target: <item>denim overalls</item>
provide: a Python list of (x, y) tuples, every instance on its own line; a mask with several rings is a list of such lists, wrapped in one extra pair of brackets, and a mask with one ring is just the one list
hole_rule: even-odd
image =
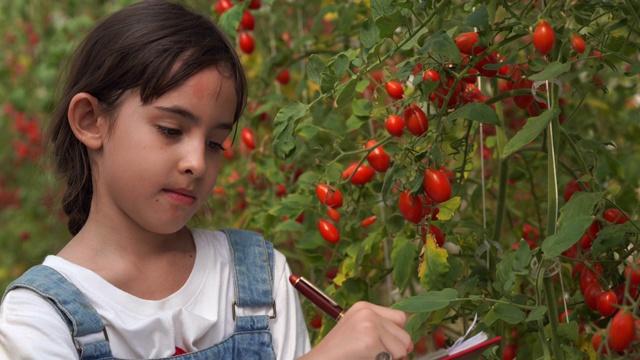
[[(235, 301), (230, 307), (236, 322), (235, 332), (231, 336), (214, 346), (192, 353), (174, 356), (169, 359), (190, 360), (219, 359), (275, 359), (271, 335), (268, 324), (270, 318), (275, 318), (275, 303), (272, 295), (273, 261), (273, 245), (265, 241), (258, 233), (242, 230), (223, 229), (229, 240), (235, 271)], [(114, 359), (108, 341), (108, 335), (98, 313), (87, 301), (76, 287), (66, 280), (61, 274), (49, 267), (41, 265), (32, 268), (9, 285), (5, 293), (16, 288), (28, 288), (38, 293), (50, 302), (65, 320), (76, 345), (81, 360), (100, 359)], [(235, 316), (237, 307), (257, 307), (272, 307), (273, 315)], [(75, 338), (94, 333), (104, 333), (104, 340), (79, 346)]]

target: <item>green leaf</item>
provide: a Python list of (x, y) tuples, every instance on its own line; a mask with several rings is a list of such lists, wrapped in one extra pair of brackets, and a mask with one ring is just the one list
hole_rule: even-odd
[(403, 227), (405, 223), (405, 219), (400, 215), (399, 214), (395, 214), (388, 217), (385, 224), (388, 233), (393, 234), (397, 233), (402, 230)]
[(393, 5), (393, 0), (371, 0), (371, 9), (373, 16), (373, 18), (377, 18), (394, 12), (397, 9)]
[(526, 241), (520, 240), (518, 247), (516, 251), (516, 255), (514, 261), (514, 270), (520, 272), (524, 271), (528, 268), (531, 261), (531, 252), (530, 247)]
[(466, 24), (472, 27), (484, 28), (488, 28), (489, 24), (489, 15), (487, 9), (486, 4), (482, 4), (476, 8), (474, 12), (469, 15), (465, 20), (465, 24)]
[(580, 239), (594, 220), (594, 216), (589, 215), (570, 219), (559, 229), (557, 233), (546, 238), (542, 243), (541, 248), (545, 259), (551, 259), (562, 254), (566, 250), (568, 249)]
[(559, 229), (557, 233), (544, 240), (541, 247), (545, 258), (550, 259), (561, 254), (561, 253), (569, 248), (581, 238), (594, 219), (593, 213), (596, 206), (605, 194), (601, 192), (576, 192), (571, 198), (560, 210), (560, 215), (558, 219), (558, 223)]
[(461, 204), (461, 199), (459, 196), (455, 196), (450, 199), (444, 202), (438, 204), (439, 211), (437, 215), (437, 220), (450, 220), (459, 208)]
[(527, 122), (521, 130), (512, 137), (504, 147), (504, 157), (516, 152), (536, 138), (547, 126), (554, 117), (558, 116), (560, 112), (556, 107), (551, 110), (543, 111), (541, 115), (527, 119)]
[(339, 106), (345, 106), (354, 96), (356, 92), (356, 87), (358, 83), (354, 80), (350, 80), (346, 85), (338, 87), (336, 91), (336, 104)]
[(380, 30), (372, 20), (367, 18), (361, 25), (360, 38), (362, 45), (366, 48), (372, 48), (377, 44), (380, 39), (379, 34), (380, 34)]
[(280, 159), (284, 159), (291, 154), (295, 147), (295, 138), (294, 133), (296, 126), (296, 122), (307, 114), (308, 106), (303, 104), (299, 100), (288, 104), (278, 112), (274, 120), (273, 141), (273, 147), (274, 155)]
[(499, 303), (494, 306), (493, 311), (499, 319), (509, 324), (514, 325), (518, 324), (524, 321), (526, 316), (524, 312), (519, 308), (516, 305)]
[(370, 115), (370, 112), (373, 106), (371, 101), (363, 99), (359, 99), (352, 102), (352, 110), (354, 115), (361, 117), (367, 117), (367, 119)]
[(349, 57), (347, 55), (343, 54), (339, 54), (335, 59), (333, 65), (333, 69), (335, 74), (339, 76), (346, 72), (348, 70), (350, 63)]
[(496, 273), (497, 281), (499, 284), (501, 293), (506, 296), (510, 296), (512, 292), (515, 285), (516, 279), (516, 273), (513, 271), (516, 254), (515, 252), (508, 252), (502, 256), (496, 267)]
[(420, 283), (426, 291), (442, 288), (443, 276), (449, 272), (450, 266), (447, 260), (448, 256), (447, 250), (437, 247), (433, 234), (428, 234), (424, 246), (423, 259), (419, 266), (418, 275), (420, 279)]
[(327, 68), (323, 60), (318, 55), (314, 54), (309, 57), (307, 65), (307, 74), (310, 80), (315, 83), (319, 85), (322, 83), (322, 73), (326, 72)]
[(500, 126), (501, 124), (498, 116), (495, 110), (488, 105), (484, 103), (472, 102), (465, 105), (447, 116), (447, 120), (450, 121), (456, 119), (466, 119), (479, 122), (484, 123)]
[(441, 55), (446, 57), (450, 59), (456, 63), (460, 63), (462, 60), (461, 54), (458, 48), (453, 40), (444, 31), (440, 30), (435, 33), (426, 39), (422, 47), (417, 53), (427, 53), (429, 52), (435, 55)]
[(391, 38), (397, 29), (401, 25), (405, 18), (400, 12), (395, 12), (395, 13), (377, 18), (376, 17), (375, 23), (380, 31), (379, 36), (382, 38)]
[(541, 320), (543, 320), (547, 311), (547, 307), (545, 306), (539, 306), (534, 309), (530, 311), (528, 317), (527, 315), (526, 321), (529, 322)]
[(540, 81), (551, 80), (567, 72), (571, 69), (571, 63), (562, 63), (558, 61), (555, 61), (544, 67), (542, 71), (529, 77), (530, 80), (535, 81)]
[(573, 342), (577, 340), (579, 335), (579, 325), (577, 321), (572, 321), (568, 323), (563, 322), (558, 325), (558, 335), (562, 338), (570, 342)]
[(630, 222), (619, 225), (607, 226), (600, 230), (597, 237), (592, 244), (592, 249), (594, 257), (611, 249), (618, 246), (626, 246), (631, 242), (630, 235), (637, 233), (637, 228)]
[(345, 124), (346, 126), (346, 131), (349, 132), (356, 130), (363, 126), (367, 122), (368, 118), (369, 117), (361, 117), (353, 115), (352, 114), (347, 120)]
[(404, 299), (392, 305), (392, 308), (412, 313), (429, 312), (439, 310), (447, 307), (452, 302), (457, 300), (457, 291), (451, 288), (447, 288), (440, 291), (430, 291)]
[(232, 43), (235, 43), (238, 27), (248, 3), (244, 4), (240, 3), (241, 4), (237, 4), (222, 14), (219, 21), (219, 25), (227, 35)]
[(640, 62), (634, 62), (624, 74), (628, 77), (631, 77), (640, 73)]
[(332, 91), (336, 86), (337, 81), (338, 83), (338, 78), (336, 75), (326, 72), (325, 72), (321, 74), (320, 90), (321, 88), (322, 93), (326, 93)]
[(413, 243), (402, 237), (396, 237), (394, 241), (394, 246), (391, 255), (391, 259), (393, 266), (393, 277), (395, 285), (402, 291), (404, 290), (412, 274), (416, 270), (414, 265), (418, 256), (415, 246)]

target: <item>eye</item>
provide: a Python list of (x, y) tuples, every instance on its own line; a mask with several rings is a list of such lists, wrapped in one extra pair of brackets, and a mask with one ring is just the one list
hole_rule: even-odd
[(222, 144), (212, 141), (208, 141), (207, 144), (208, 147), (215, 151), (225, 151), (226, 149)]
[(180, 135), (182, 135), (182, 131), (178, 129), (166, 127), (165, 126), (157, 125), (156, 127), (158, 131), (165, 135), (169, 137), (176, 137)]

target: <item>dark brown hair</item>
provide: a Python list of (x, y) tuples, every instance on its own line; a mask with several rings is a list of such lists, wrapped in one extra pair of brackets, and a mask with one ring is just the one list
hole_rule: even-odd
[(91, 168), (87, 149), (74, 135), (69, 125), (67, 116), (69, 105), (74, 95), (80, 92), (87, 92), (99, 100), (101, 112), (112, 115), (117, 109), (123, 94), (129, 90), (138, 89), (143, 103), (148, 103), (183, 83), (197, 72), (211, 66), (217, 66), (220, 71), (234, 79), (236, 83), (237, 103), (234, 120), (238, 121), (246, 102), (246, 78), (237, 54), (226, 36), (209, 18), (177, 4), (166, 1), (153, 0), (141, 2), (116, 12), (102, 20), (86, 37), (76, 50), (66, 68), (66, 80), (61, 91), (60, 101), (55, 109), (48, 136), (56, 169), (68, 184), (62, 200), (63, 209), (68, 218), (68, 229), (74, 236), (83, 227), (89, 214), (93, 190)]

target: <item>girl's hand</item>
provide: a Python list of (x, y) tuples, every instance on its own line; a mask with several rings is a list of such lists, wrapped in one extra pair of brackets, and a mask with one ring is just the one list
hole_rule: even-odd
[(374, 360), (379, 353), (386, 352), (392, 355), (394, 359), (399, 359), (405, 356), (413, 350), (413, 344), (409, 335), (403, 328), (408, 317), (404, 312), (376, 305), (366, 302), (358, 302), (348, 309), (336, 325), (323, 339), (320, 343), (301, 359), (307, 360), (318, 359), (353, 359)]

